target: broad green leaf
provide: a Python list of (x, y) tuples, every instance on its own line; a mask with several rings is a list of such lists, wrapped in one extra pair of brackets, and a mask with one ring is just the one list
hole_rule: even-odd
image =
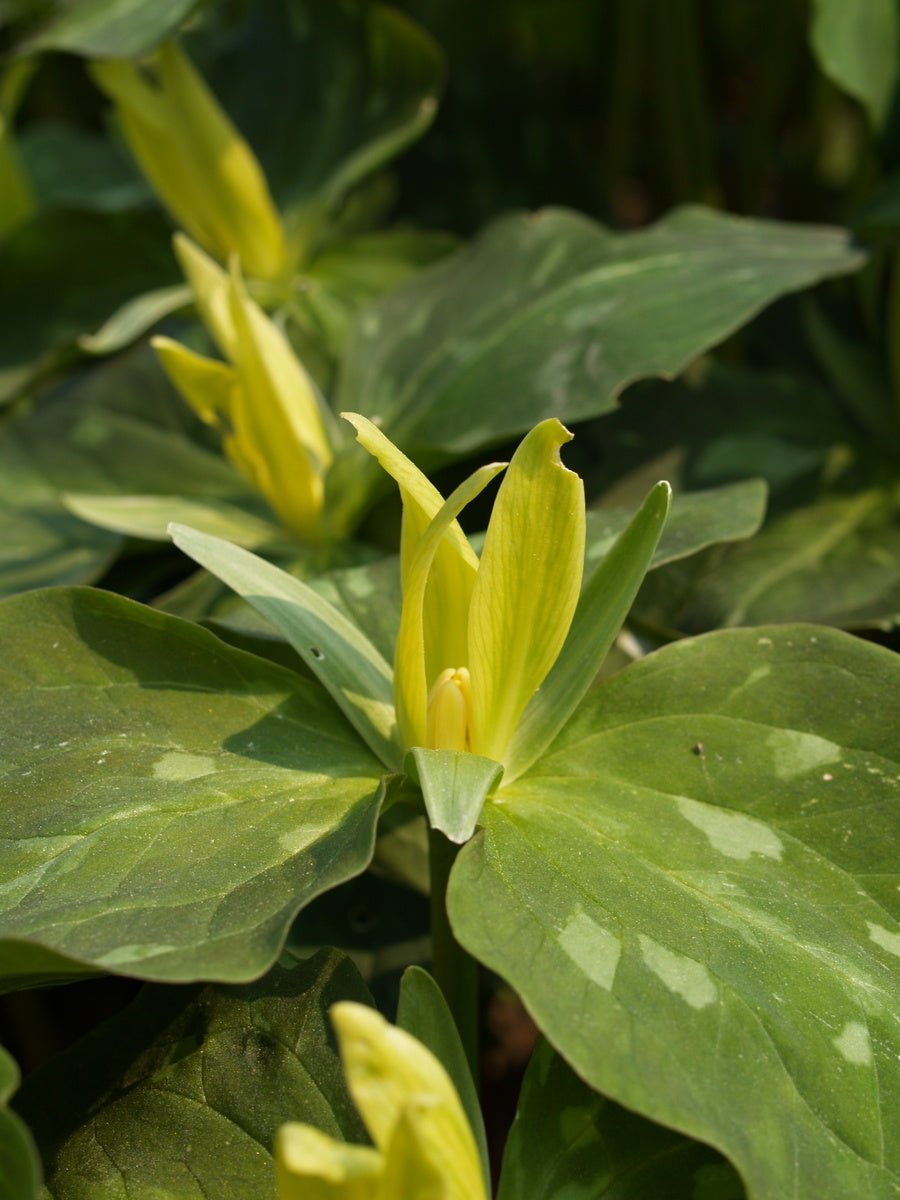
[(257, 548), (283, 543), (287, 535), (281, 526), (247, 509), (212, 497), (206, 499), (174, 495), (95, 495), (70, 493), (63, 496), (66, 508), (84, 521), (132, 537), (161, 541), (168, 541), (168, 526), (172, 523), (189, 524), (202, 532), (235, 542), (242, 546)]
[(459, 844), (466, 842), (473, 834), (486, 799), (498, 785), (504, 770), (496, 761), (472, 753), (414, 747), (408, 756), (407, 773), (412, 773), (420, 784), (431, 827), (440, 830), (448, 839)]
[(506, 758), (506, 781), (512, 781), (539, 758), (575, 711), (601, 666), (629, 611), (650, 563), (668, 514), (671, 490), (664, 481), (653, 488), (640, 509), (608, 553), (595, 568), (584, 585), (566, 642), (550, 673), (523, 713)]
[(320, 681), (367, 744), (390, 769), (399, 770), (401, 758), (400, 748), (396, 738), (393, 703), (393, 681), (390, 667), (361, 632), (309, 586), (245, 550), (183, 526), (174, 526), (170, 533), (180, 549), (236, 591), (281, 632)]
[(779, 1196), (815, 1200), (827, 1195), (883, 1200), (896, 1194), (900, 1153), (893, 1113), (900, 1096), (897, 973), (896, 798), (900, 775), (898, 658), (884, 649), (815, 625), (722, 632), (675, 644), (622, 671), (597, 688), (545, 757), (484, 807), (482, 832), (460, 853), (449, 885), (449, 916), (462, 945), (515, 987), (546, 1037), (588, 1083), (629, 1108), (713, 1145), (736, 1164), (753, 1200)]
[(397, 1016), (397, 1025), (412, 1035), (434, 1054), (447, 1072), (461, 1101), (477, 1143), (486, 1187), (490, 1187), (490, 1173), (485, 1128), (477, 1091), (469, 1069), (464, 1049), (449, 1009), (442, 993), (431, 975), (419, 967), (411, 966), (402, 976)]
[(10, 599), (0, 605), (2, 768), (0, 777), (1, 867), (4, 901), (0, 927), (0, 959), (7, 988), (51, 974), (101, 969), (148, 979), (183, 981), (201, 978), (246, 982), (274, 962), (293, 916), (311, 898), (364, 869), (371, 855), (382, 770), (321, 689), (292, 673), (226, 646), (205, 630), (106, 593), (59, 589)]
[(592, 1200), (732, 1200), (743, 1200), (744, 1191), (732, 1168), (710, 1149), (626, 1111), (590, 1089), (543, 1039), (534, 1051), (523, 1082), (516, 1116), (504, 1154), (498, 1200), (566, 1200), (570, 1195)]
[(368, 993), (351, 964), (335, 951), (323, 951), (310, 961), (285, 969), (276, 966), (261, 981), (239, 987), (146, 987), (129, 1007), (31, 1077), (21, 1095), (20, 1108), (32, 1123), (48, 1164), (46, 1195), (54, 1200), (121, 1200), (205, 1200), (208, 1196), (232, 1200), (276, 1200), (272, 1146), (277, 1128), (287, 1120), (306, 1120), (334, 1137), (360, 1140), (362, 1128), (347, 1092), (327, 1013), (332, 1003), (350, 998), (365, 1003)]
[(6, 1200), (37, 1200), (42, 1174), (40, 1164), (31, 1134), (20, 1118), (7, 1107), (19, 1084), (19, 1071), (14, 1061), (7, 1051), (0, 1047), (0, 1136), (0, 1195)]
[(28, 39), (27, 47), (29, 51), (59, 50), (88, 57), (105, 58), (127, 58), (147, 52), (174, 30), (196, 5), (197, 0), (78, 0), (77, 4), (69, 0), (52, 0), (46, 19), (38, 31)]
[(862, 104), (876, 129), (884, 123), (894, 92), (900, 67), (900, 17), (895, 0), (814, 0), (812, 7), (811, 44), (822, 71), (842, 89)]
[(776, 518), (750, 541), (718, 550), (695, 563), (664, 571), (647, 583), (636, 605), (636, 615), (653, 625), (693, 632), (719, 626), (734, 626), (776, 621), (809, 620), (850, 628), (891, 627), (900, 617), (900, 528), (896, 500), (886, 491), (875, 489), (861, 493), (827, 497)]
[[(859, 268), (864, 258), (841, 230), (733, 218), (699, 208), (681, 208), (647, 230), (618, 235), (575, 213), (557, 209), (503, 217), (487, 228), (473, 243), (389, 294), (361, 315), (349, 340), (338, 388), (338, 407), (377, 417), (408, 453), (446, 459), (516, 434), (550, 414), (571, 422), (610, 411), (623, 387), (641, 377), (677, 374), (695, 357), (730, 334), (778, 296)], [(347, 473), (360, 469), (355, 454)]]

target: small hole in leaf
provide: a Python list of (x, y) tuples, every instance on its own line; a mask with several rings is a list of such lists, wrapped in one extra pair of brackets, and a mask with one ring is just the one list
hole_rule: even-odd
[(321, 661), (325, 660), (325, 655), (318, 647), (310, 647), (310, 652), (316, 660)]

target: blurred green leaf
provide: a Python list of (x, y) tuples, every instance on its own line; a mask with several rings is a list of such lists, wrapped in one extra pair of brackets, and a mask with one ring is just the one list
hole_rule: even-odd
[(295, 674), (229, 647), (204, 630), (104, 592), (57, 589), (13, 598), (1, 604), (3, 765), (0, 792), (5, 899), (0, 925), (0, 964), (7, 988), (52, 974), (98, 969), (168, 982), (209, 978), (240, 982), (257, 976), (275, 961), (296, 911), (315, 896), (364, 869), (371, 856), (383, 771), (321, 689)]
[(894, 94), (900, 69), (900, 14), (895, 0), (813, 0), (810, 39), (821, 69), (836, 84), (862, 104), (876, 129), (882, 125)]
[(54, 121), (45, 121), (25, 126), (17, 142), (22, 161), (41, 207), (107, 213), (125, 211), (152, 202), (152, 193), (123, 154), (109, 138), (83, 128)]
[[(275, 197), (287, 212), (288, 226), (303, 236), (317, 231), (322, 215), (336, 206), (349, 190), (423, 133), (433, 118), (443, 81), (443, 55), (429, 36), (401, 12), (381, 3), (361, 4), (351, 0), (260, 0), (240, 27), (225, 25), (219, 38), (203, 29), (196, 37), (198, 61), (210, 60), (207, 72), (212, 87), (260, 158)], [(193, 54), (194, 42), (189, 36), (185, 44)]]
[(52, 0), (38, 29), (29, 36), (25, 48), (29, 52), (55, 50), (99, 58), (127, 58), (145, 53), (174, 31), (196, 5), (198, 0)]
[(566, 1200), (570, 1196), (590, 1196), (591, 1200), (691, 1200), (743, 1200), (744, 1191), (736, 1172), (707, 1147), (622, 1109), (587, 1086), (543, 1039), (533, 1053), (522, 1086), (516, 1117), (504, 1153), (498, 1200)]
[(900, 1152), (892, 1116), (900, 1090), (898, 1046), (896, 793), (900, 772), (896, 731), (900, 720), (900, 668), (896, 654), (821, 626), (772, 627), (712, 634), (660, 650), (600, 684), (540, 762), (484, 806), (481, 833), (462, 850), (451, 874), (448, 913), (461, 944), (516, 989), (541, 1030), (583, 1079), (614, 1100), (716, 1147), (737, 1166), (753, 1199), (859, 1196), (888, 1200), (896, 1193)]
[(4, 1200), (37, 1200), (42, 1172), (36, 1149), (30, 1132), (20, 1118), (7, 1107), (19, 1084), (19, 1071), (13, 1059), (4, 1049), (0, 1048), (0, 1134), (0, 1197)]
[(131, 1006), (28, 1079), (18, 1104), (33, 1124), (48, 1164), (47, 1190), (54, 1200), (120, 1200), (124, 1193), (135, 1200), (197, 1200), (202, 1197), (276, 1200), (272, 1144), (279, 1125), (290, 1120), (307, 1121), (334, 1137), (360, 1142), (365, 1137), (346, 1088), (328, 1017), (328, 1007), (341, 999), (367, 1003), (367, 991), (352, 965), (335, 951), (322, 951), (313, 960), (285, 969), (276, 966), (259, 982), (240, 987), (145, 988)]
[(856, 494), (827, 496), (775, 518), (757, 536), (744, 544), (721, 548), (691, 563), (680, 564), (647, 581), (634, 609), (640, 620), (665, 629), (692, 632), (723, 626), (749, 625), (772, 621), (810, 620), (852, 629), (889, 628), (900, 620), (900, 509), (897, 497), (889, 490), (873, 489)]

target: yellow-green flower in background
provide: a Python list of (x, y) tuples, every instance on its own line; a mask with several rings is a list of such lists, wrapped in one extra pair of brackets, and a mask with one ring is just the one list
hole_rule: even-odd
[(280, 277), (289, 265), (285, 234), (260, 164), (193, 65), (173, 40), (163, 44), (144, 68), (126, 60), (96, 61), (89, 67), (94, 81), (114, 101), (122, 131), (144, 174), (177, 223), (222, 262), (237, 254), (245, 273), (264, 280)]
[(323, 538), (324, 476), (334, 456), (329, 422), (334, 419), (281, 331), (248, 295), (235, 263), (228, 273), (183, 235), (176, 235), (175, 251), (193, 290), (199, 314), (226, 361), (205, 358), (169, 338), (157, 337), (151, 341), (168, 376), (202, 420), (221, 431), (225, 453), (265, 498), (284, 525), (304, 540), (315, 542)]
[(349, 1001), (333, 1005), (331, 1012), (349, 1090), (374, 1144), (374, 1148), (340, 1143), (312, 1127), (294, 1122), (280, 1128), (275, 1146), (279, 1200), (488, 1200), (477, 1146), (459, 1098), (446, 1071), (430, 1051), (408, 1033), (393, 1026), (372, 1009)]
[(366, 417), (344, 414), (357, 431), (358, 440), (399, 484), (403, 505), (401, 556), (403, 603), (394, 666), (394, 698), (400, 736), (404, 746), (468, 751), (502, 763), (524, 709), (551, 670), (566, 640), (579, 596), (584, 562), (585, 507), (582, 481), (561, 463), (558, 449), (572, 437), (556, 419), (545, 420), (527, 435), (512, 458), (498, 492), (480, 559), (455, 521), (459, 512), (504, 465), (500, 464), (480, 470), (446, 502), (418, 469)]

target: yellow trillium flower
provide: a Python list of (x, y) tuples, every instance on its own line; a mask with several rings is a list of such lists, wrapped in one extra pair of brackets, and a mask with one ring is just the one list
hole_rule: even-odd
[(249, 296), (236, 267), (227, 273), (185, 236), (176, 235), (175, 251), (195, 294), (197, 308), (209, 332), (227, 362), (206, 358), (163, 336), (151, 341), (169, 378), (203, 421), (220, 430), (226, 455), (266, 499), (285, 526), (305, 540), (316, 542), (323, 536), (324, 474), (335, 456), (327, 422), (334, 419), (282, 332)]
[(221, 261), (237, 253), (244, 270), (253, 277), (271, 280), (283, 274), (289, 264), (285, 234), (260, 164), (193, 65), (174, 41), (167, 41), (150, 60), (145, 70), (126, 60), (96, 61), (89, 67), (94, 81), (114, 101), (122, 131), (141, 169), (177, 223)]
[(468, 751), (502, 763), (524, 709), (549, 673), (566, 640), (579, 596), (584, 562), (585, 508), (582, 481), (559, 461), (559, 448), (572, 436), (555, 418), (542, 422), (527, 435), (512, 458), (498, 492), (480, 559), (455, 520), (461, 510), (505, 464), (481, 469), (445, 502), (438, 491), (371, 421), (357, 414), (346, 414), (360, 442), (399, 484), (403, 505), (401, 556), (403, 603), (394, 666), (394, 696), (399, 730), (404, 746)]
[(348, 1086), (375, 1148), (342, 1144), (308, 1125), (290, 1122), (278, 1131), (275, 1148), (279, 1200), (488, 1200), (476, 1143), (457, 1092), (440, 1062), (415, 1037), (390, 1024), (373, 1009), (351, 1002), (340, 1002), (330, 1009)]

